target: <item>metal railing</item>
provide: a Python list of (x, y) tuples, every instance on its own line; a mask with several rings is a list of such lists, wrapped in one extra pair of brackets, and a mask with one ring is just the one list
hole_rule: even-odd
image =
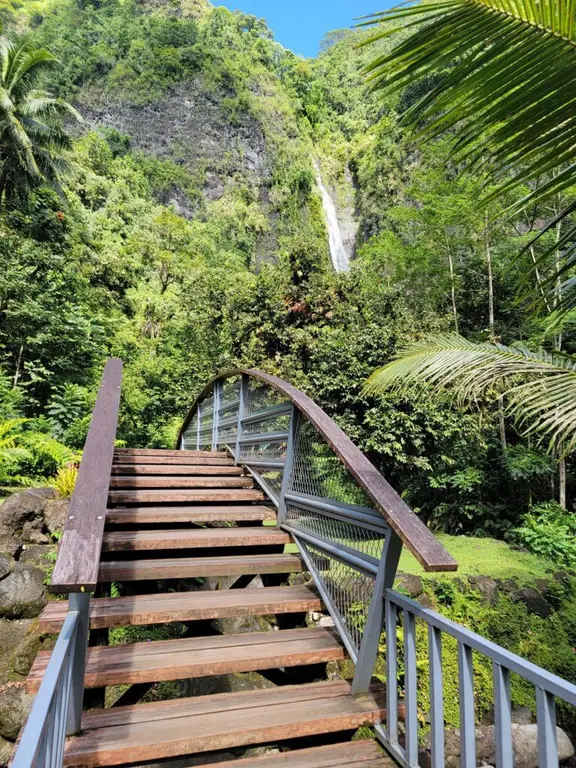
[(50, 588), (55, 593), (69, 592), (68, 611), (12, 761), (12, 768), (59, 768), (63, 765), (65, 736), (80, 733), (81, 727), (85, 671), (89, 631), (90, 600), (97, 581), (119, 407), (122, 366), (121, 360), (112, 359), (107, 362), (93, 413), (74, 492), (71, 500)]
[(278, 509), (278, 525), (291, 534), (356, 667), (352, 692), (360, 693), (368, 690), (378, 650), (382, 613), (382, 590), (392, 586), (403, 542), (410, 547), (426, 568), (432, 570), (455, 570), (456, 563), (365, 457), (327, 415), (308, 397), (280, 379), (255, 371), (234, 371), (217, 378), (202, 393), (190, 411), (179, 437), (179, 446), (184, 449), (226, 448), (254, 477)]
[[(493, 754), (485, 762), (494, 762), (497, 768), (512, 768), (514, 764), (512, 709), (510, 677), (513, 673), (533, 685), (537, 720), (538, 765), (542, 768), (558, 767), (556, 719), (556, 697), (576, 709), (576, 685), (560, 678), (496, 644), (391, 589), (387, 589), (384, 596), (385, 614), (385, 645), (387, 692), (387, 723), (378, 727), (378, 734), (390, 754), (403, 766), (411, 768), (422, 765), (419, 761), (421, 722), (428, 720), (430, 725), (430, 763), (433, 768), (445, 768), (445, 736), (443, 674), (443, 635), (452, 638), (458, 666), (460, 759), (461, 768), (475, 768), (477, 764), (473, 654), (480, 654), (492, 661), (494, 701)], [(416, 665), (417, 621), (426, 632), (428, 669), (418, 671)], [(426, 675), (430, 693), (426, 713), (418, 703), (418, 675)], [(397, 714), (400, 693), (403, 693), (405, 715), (402, 732)], [(398, 633), (403, 634), (403, 641), (398, 648)]]
[[(514, 674), (534, 684), (539, 766), (547, 768), (558, 765), (555, 719), (555, 696), (576, 707), (576, 687), (398, 593), (392, 589), (402, 547), (407, 546), (427, 571), (455, 570), (455, 562), (376, 470), (334, 423), (311, 399), (278, 378), (250, 370), (226, 373), (210, 383), (195, 402), (180, 433), (178, 445), (184, 449), (227, 449), (255, 478), (278, 509), (278, 525), (291, 534), (356, 667), (351, 693), (367, 692), (381, 646), (385, 649), (387, 720), (375, 730), (388, 753), (404, 768), (431, 764), (433, 768), (445, 766), (445, 733), (442, 635), (450, 636), (458, 666), (461, 768), (475, 768), (477, 763), (473, 663), (473, 654), (480, 653), (492, 660), (494, 695), (494, 764), (499, 768), (514, 768), (510, 674)], [(429, 667), (425, 670), (417, 667), (417, 647), (425, 636)], [(418, 698), (420, 682), (430, 693), (426, 712)], [(429, 755), (423, 759), (423, 737), (429, 726)]]

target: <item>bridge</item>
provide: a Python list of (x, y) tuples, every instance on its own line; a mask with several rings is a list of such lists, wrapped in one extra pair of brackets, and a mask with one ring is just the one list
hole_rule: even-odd
[[(576, 708), (576, 687), (393, 590), (401, 550), (405, 546), (427, 571), (455, 571), (457, 563), (356, 446), (316, 403), (292, 385), (257, 370), (236, 370), (222, 374), (208, 384), (192, 406), (173, 450), (115, 448), (122, 373), (122, 361), (111, 359), (105, 369), (50, 587), (55, 596), (40, 616), (40, 631), (59, 635), (52, 652), (40, 651), (29, 675), (28, 688), (37, 695), (13, 759), (13, 768), (128, 765), (198, 757), (221, 768), (297, 768), (359, 765), (363, 768), (445, 766), (442, 642), (448, 635), (458, 648), (461, 766), (476, 767), (473, 654), (482, 654), (492, 660), (494, 688), (494, 749), (497, 768), (514, 766), (510, 674), (519, 675), (534, 685), (540, 767), (558, 766), (555, 711), (557, 698)], [(261, 672), (269, 687), (141, 702), (154, 683), (229, 675), (241, 672)], [(168, 624), (183, 628), (175, 639), (108, 646), (110, 628)], [(218, 762), (221, 751), (237, 752), (264, 745), (279, 746), (282, 751)], [(327, 663), (342, 661), (350, 679), (327, 679)], [(423, 638), (428, 645), (429, 668), (417, 669), (416, 646)], [(422, 675), (430, 689), (428, 712), (416, 700)], [(429, 726), (429, 762), (422, 762), (422, 722)], [(105, 693), (108, 686), (123, 686), (124, 692), (108, 707)], [(306, 624), (311, 611), (328, 614), (332, 621)], [(244, 619), (243, 632), (224, 632), (230, 619)], [(374, 738), (351, 739), (360, 726), (371, 726)]]

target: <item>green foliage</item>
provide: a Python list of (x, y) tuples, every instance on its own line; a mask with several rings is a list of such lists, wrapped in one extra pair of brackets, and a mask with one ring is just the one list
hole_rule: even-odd
[[(403, 114), (404, 122), (418, 131), (419, 140), (427, 141), (447, 132), (453, 135), (452, 155), (456, 163), (499, 185), (487, 198), (492, 200), (513, 190), (519, 197), (511, 208), (514, 213), (529, 211), (534, 204), (559, 198), (574, 186), (576, 178), (570, 159), (574, 140), (572, 91), (569, 80), (576, 60), (576, 26), (572, 7), (565, 9), (559, 0), (544, 0), (537, 4), (527, 0), (520, 0), (512, 7), (504, 0), (450, 0), (446, 2), (412, 2), (375, 14), (364, 23), (379, 26), (369, 42), (379, 41), (403, 30), (400, 40), (390, 52), (375, 54), (367, 69), (376, 90), (401, 91), (419, 80), (425, 84), (424, 94)], [(552, 230), (573, 211), (571, 200), (564, 202), (548, 226)], [(562, 247), (574, 239), (572, 229), (551, 250)], [(550, 270), (549, 281), (553, 286), (557, 279), (557, 272)], [(486, 47), (482, 41), (497, 39), (499, 44)], [(542, 70), (540, 62), (554, 62), (550, 69)], [(574, 302), (565, 292), (562, 301)], [(568, 281), (565, 288), (574, 288), (574, 281)], [(570, 267), (572, 259), (568, 258), (564, 270)]]
[(530, 513), (524, 516), (521, 526), (514, 531), (517, 541), (528, 549), (529, 551), (555, 562), (558, 566), (569, 567), (576, 567), (576, 519), (573, 513), (567, 511), (554, 502), (546, 502), (534, 506)]
[(26, 199), (31, 189), (43, 182), (57, 183), (59, 174), (65, 166), (63, 151), (70, 148), (70, 139), (60, 125), (64, 116), (81, 117), (71, 105), (39, 87), (45, 74), (56, 62), (54, 56), (44, 49), (35, 47), (31, 39), (25, 38), (11, 40), (2, 36), (0, 45), (0, 209), (5, 198), (10, 202)]

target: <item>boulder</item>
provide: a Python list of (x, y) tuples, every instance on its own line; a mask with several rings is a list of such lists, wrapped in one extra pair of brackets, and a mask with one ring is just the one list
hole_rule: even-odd
[(56, 499), (47, 501), (44, 510), (44, 515), (45, 523), (49, 532), (52, 534), (63, 531), (64, 525), (68, 515), (69, 500), (65, 499)]
[(17, 645), (12, 654), (12, 661), (11, 665), (13, 672), (23, 677), (27, 676), (37, 655), (41, 648), (40, 636), (37, 630), (36, 622), (33, 622), (33, 630), (29, 631), (19, 644)]
[(22, 542), (30, 541), (30, 536), (43, 533), (46, 529), (44, 518), (44, 510), (47, 502), (57, 496), (53, 488), (36, 488), (13, 494), (0, 507), (0, 551), (13, 556), (20, 548)]
[(25, 640), (35, 624), (33, 620), (15, 620), (17, 621), (0, 620), (0, 683), (4, 683), (13, 678), (13, 660), (15, 651)]
[(26, 693), (23, 682), (15, 684), (9, 684), (0, 688), (0, 736), (7, 740), (14, 741), (17, 739), (19, 732), (27, 717), (33, 704), (34, 696)]
[(5, 578), (10, 572), (14, 561), (10, 558), (4, 555), (0, 555), (0, 579)]
[(47, 545), (24, 545), (18, 561), (21, 564), (26, 564), (45, 571), (50, 567), (50, 556), (57, 552), (57, 547), (54, 543)]
[(482, 597), (489, 605), (494, 606), (498, 598), (499, 588), (495, 580), (487, 576), (478, 576), (473, 587), (479, 592)]
[(534, 718), (531, 709), (528, 707), (521, 707), (512, 711), (511, 717), (513, 723), (520, 725), (526, 725), (534, 723)]
[(552, 612), (552, 608), (542, 594), (536, 589), (532, 587), (525, 587), (514, 591), (509, 598), (515, 603), (524, 602), (529, 613), (532, 613), (542, 618), (548, 617)]
[[(538, 768), (539, 762), (536, 724), (512, 724), (512, 739), (514, 754), (514, 768)], [(480, 726), (475, 729), (476, 741), (476, 757), (477, 765), (495, 765), (496, 760), (495, 753), (494, 726)], [(460, 731), (451, 729), (445, 731), (445, 767), (450, 768), (460, 768)], [(566, 733), (561, 729), (557, 727), (558, 758), (560, 762), (570, 759), (574, 754), (574, 748)]]
[(0, 618), (33, 618), (37, 616), (45, 605), (46, 601), (44, 582), (44, 573), (40, 570), (31, 566), (16, 564), (10, 574), (0, 581)]
[(397, 576), (396, 588), (405, 593), (412, 598), (417, 598), (424, 592), (422, 578), (414, 574), (398, 573)]
[(8, 765), (9, 762), (12, 755), (14, 744), (0, 737), (0, 767), (3, 768)]

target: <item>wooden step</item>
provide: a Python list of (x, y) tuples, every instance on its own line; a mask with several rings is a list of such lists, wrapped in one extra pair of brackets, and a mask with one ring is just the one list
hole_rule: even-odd
[(260, 505), (244, 506), (227, 505), (229, 506), (212, 506), (148, 507), (112, 508), (107, 511), (106, 522), (113, 524), (148, 524), (171, 523), (177, 524), (188, 523), (202, 523), (259, 521), (276, 520), (276, 512), (274, 508)]
[(201, 465), (195, 464), (159, 464), (115, 463), (112, 468), (112, 475), (132, 475), (145, 476), (149, 475), (162, 476), (204, 476), (209, 475), (222, 476), (242, 476), (244, 471), (242, 467), (236, 466), (229, 466), (206, 464)]
[(181, 503), (208, 502), (213, 501), (234, 503), (232, 502), (268, 501), (263, 491), (255, 489), (197, 489), (175, 490), (114, 490), (109, 492), (109, 504), (168, 503)]
[(234, 465), (234, 460), (230, 457), (226, 458), (221, 456), (210, 457), (206, 456), (195, 457), (185, 456), (156, 456), (148, 454), (146, 455), (129, 455), (115, 456), (113, 466), (120, 465), (131, 465), (135, 464), (148, 466), (159, 465), (176, 465), (195, 466), (210, 465), (225, 466)]
[(100, 564), (99, 582), (151, 580), (161, 580), (249, 575), (277, 573), (294, 573), (304, 570), (302, 560), (298, 555), (282, 554), (265, 554), (263, 555), (240, 555), (232, 557), (206, 557), (115, 561), (104, 562)]
[[(345, 659), (345, 653), (335, 634), (328, 629), (295, 629), (291, 630), (191, 638), (113, 646), (96, 646), (88, 649), (85, 684), (88, 688), (183, 679), (322, 663)], [(51, 656), (50, 650), (39, 653), (30, 671), (26, 689), (32, 694), (38, 690)]]
[(344, 768), (358, 765), (362, 768), (396, 768), (396, 764), (384, 754), (374, 740), (353, 741), (337, 744), (265, 755), (260, 757), (221, 762), (217, 763), (218, 768)]
[[(146, 595), (136, 595), (114, 598), (94, 598), (91, 602), (91, 627), (95, 629), (131, 625), (142, 625), (181, 621), (188, 621), (286, 613), (298, 613), (321, 609), (322, 602), (313, 591), (304, 586), (288, 587), (268, 587), (255, 589), (165, 593)], [(39, 630), (44, 633), (54, 633), (59, 631), (65, 619), (68, 608), (68, 601), (49, 601), (39, 618)]]
[(82, 723), (83, 733), (69, 740), (66, 747), (64, 764), (70, 766), (105, 766), (148, 761), (257, 744), (352, 729), (379, 722), (385, 717), (385, 697), (382, 685), (374, 686), (368, 695), (356, 698), (350, 697), (350, 685), (344, 681), (336, 681), (252, 691), (218, 694), (148, 703), (86, 712)]
[(286, 544), (290, 542), (290, 536), (286, 533), (273, 527), (248, 527), (244, 528), (225, 527), (219, 528), (125, 531), (108, 532), (103, 535), (102, 551), (124, 551), (209, 548), (221, 547), (266, 546)]
[(118, 448), (117, 448), (114, 451), (114, 457), (137, 456), (152, 456), (175, 457), (198, 458), (215, 458), (230, 457), (226, 451), (203, 451), (187, 450), (165, 449)]
[(149, 488), (168, 489), (207, 488), (225, 489), (234, 488), (254, 488), (254, 480), (250, 477), (197, 477), (119, 476), (112, 475), (110, 483), (110, 489), (145, 489)]

